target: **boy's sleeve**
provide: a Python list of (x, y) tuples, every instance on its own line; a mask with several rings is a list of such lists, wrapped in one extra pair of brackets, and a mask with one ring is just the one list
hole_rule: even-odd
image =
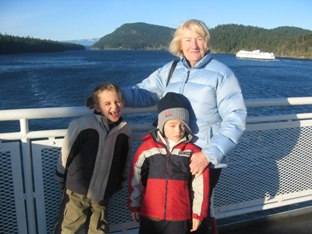
[(71, 151), (73, 145), (77, 137), (79, 130), (77, 125), (75, 121), (73, 121), (69, 126), (66, 133), (62, 146), (61, 152), (58, 159), (56, 171), (55, 178), (59, 183), (61, 188), (63, 189), (64, 188), (65, 178), (65, 174), (67, 162), (68, 157)]
[(192, 203), (192, 218), (197, 218), (195, 219), (203, 220), (207, 215), (207, 214), (209, 207), (209, 200), (208, 200), (210, 189), (209, 190), (210, 185), (209, 176), (209, 167), (206, 167), (206, 168), (201, 175), (196, 175), (193, 177), (192, 186), (193, 194), (194, 194)]
[(142, 166), (145, 160), (144, 153), (141, 149), (143, 147), (140, 147), (134, 156), (134, 157), (131, 163), (129, 175), (128, 186), (128, 195), (129, 193), (128, 200), (128, 207), (131, 212), (138, 212), (140, 211), (141, 203), (143, 195), (145, 188), (142, 183), (141, 172)]

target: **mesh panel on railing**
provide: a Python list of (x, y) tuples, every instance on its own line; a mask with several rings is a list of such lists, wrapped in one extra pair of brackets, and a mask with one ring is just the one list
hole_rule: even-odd
[[(130, 213), (127, 207), (128, 192), (127, 181), (128, 180), (124, 181), (122, 190), (114, 195), (111, 200), (108, 207), (108, 220), (110, 225), (120, 224), (128, 222), (131, 222), (132, 220)], [(128, 160), (128, 164), (127, 169), (128, 170), (129, 169), (132, 158), (139, 145), (139, 142), (134, 142), (132, 146), (131, 158)], [(127, 171), (127, 175), (128, 175), (128, 171)]]
[(12, 161), (12, 156), (11, 152), (5, 150), (5, 143), (1, 143), (0, 154), (0, 202), (1, 206), (0, 225), (0, 233), (18, 233), (17, 216), (15, 202), (14, 185), (12, 169), (11, 165)]
[(127, 182), (125, 182), (122, 190), (113, 196), (108, 207), (108, 221), (110, 225), (120, 224), (132, 221), (132, 219), (129, 211), (127, 208), (127, 199), (128, 195), (127, 190)]
[[(245, 132), (238, 146), (229, 156), (229, 167), (223, 170), (218, 184), (216, 190), (214, 203), (215, 207), (220, 207), (232, 204), (237, 204), (236, 208), (242, 208), (258, 204), (260, 205), (273, 199), (283, 199), (282, 195), (305, 191), (312, 189), (312, 165), (311, 161), (312, 155), (312, 126), (307, 127), (285, 128)], [(254, 201), (253, 203), (239, 204), (239, 202)]]
[(43, 149), (41, 152), (42, 162), (43, 180), (44, 194), (44, 198), (46, 213), (45, 211), (46, 217), (47, 233), (53, 233), (53, 228), (56, 222), (58, 217), (61, 200), (62, 193), (55, 179), (55, 173), (57, 162), (60, 152), (60, 148), (51, 148), (47, 149)]

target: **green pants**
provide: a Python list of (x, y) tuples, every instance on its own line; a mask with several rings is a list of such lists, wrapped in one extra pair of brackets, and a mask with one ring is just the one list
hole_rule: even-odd
[[(75, 193), (67, 189), (66, 192), (68, 196), (68, 201), (65, 206), (64, 210), (63, 219), (61, 226), (61, 233), (67, 234), (72, 233), (70, 234), (76, 233), (83, 228), (85, 224), (89, 234), (108, 234), (109, 230), (108, 223), (106, 217), (106, 206), (108, 202), (98, 202), (90, 199), (85, 196)], [(88, 224), (85, 223), (89, 220)]]

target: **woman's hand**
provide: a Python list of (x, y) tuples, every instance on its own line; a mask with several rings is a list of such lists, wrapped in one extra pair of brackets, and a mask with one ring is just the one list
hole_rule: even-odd
[(210, 162), (209, 161), (206, 157), (203, 152), (197, 152), (199, 153), (194, 153), (191, 158), (190, 169), (192, 175), (198, 174), (202, 174), (202, 173), (206, 167), (207, 167)]

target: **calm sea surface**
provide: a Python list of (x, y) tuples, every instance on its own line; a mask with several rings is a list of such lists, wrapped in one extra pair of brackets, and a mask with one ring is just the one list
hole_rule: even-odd
[[(7, 109), (73, 106), (80, 106), (84, 105), (85, 98), (89, 95), (94, 87), (104, 82), (114, 82), (122, 86), (126, 86), (136, 84), (155, 70), (167, 62), (175, 58), (167, 52), (161, 51), (88, 51), (82, 51), (33, 54), (0, 55), (0, 110)], [(214, 54), (213, 57), (228, 65), (235, 72), (240, 82), (245, 99), (291, 97), (312, 96), (312, 60), (306, 60), (278, 58), (274, 61), (244, 60), (238, 59), (233, 55)], [(255, 115), (276, 113), (284, 113), (288, 108), (267, 108), (263, 110), (249, 110), (249, 113)], [(292, 109), (296, 112), (308, 111), (306, 106)]]

